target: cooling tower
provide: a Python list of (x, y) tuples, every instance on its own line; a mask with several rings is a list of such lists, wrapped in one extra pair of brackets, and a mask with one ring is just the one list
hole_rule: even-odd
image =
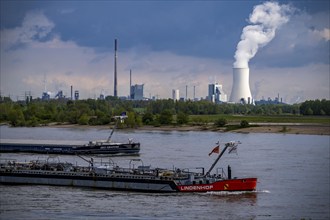
[(253, 101), (249, 85), (249, 68), (233, 68), (233, 84), (230, 98), (230, 102), (238, 103), (253, 104)]

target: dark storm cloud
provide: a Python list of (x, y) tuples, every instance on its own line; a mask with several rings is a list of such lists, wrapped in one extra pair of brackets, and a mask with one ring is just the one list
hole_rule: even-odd
[[(200, 96), (206, 95), (207, 85), (212, 77), (219, 79), (229, 92), (232, 80), (232, 65), (236, 48), (243, 29), (248, 23), (249, 16), (255, 6), (263, 2), (256, 1), (110, 1), (1, 1), (1, 89), (6, 93), (22, 93), (17, 88), (23, 89), (39, 88), (36, 94), (41, 93), (42, 87), (40, 78), (46, 73), (50, 79), (60, 82), (66, 81), (65, 86), (69, 86), (79, 80), (88, 97), (94, 88), (102, 88), (112, 91), (113, 57), (114, 38), (119, 40), (119, 51), (120, 93), (125, 94), (128, 87), (128, 73), (131, 68), (139, 83), (146, 83), (146, 91), (166, 97), (170, 96), (170, 90), (174, 88), (183, 88), (186, 84), (199, 85)], [(262, 80), (260, 85), (256, 84), (259, 96), (266, 96), (273, 91), (289, 94), (295, 97), (301, 90), (314, 86), (320, 89), (305, 90), (304, 97), (329, 97), (329, 58), (329, 1), (313, 1), (313, 5), (305, 1), (280, 1), (280, 4), (289, 4), (297, 9), (288, 22), (277, 31), (276, 36), (268, 45), (260, 49), (254, 58), (250, 59), (251, 69), (251, 86)], [(279, 72), (282, 78), (291, 78), (285, 84), (279, 79)], [(23, 21), (41, 24), (39, 26), (29, 25)], [(20, 86), (9, 88), (10, 83)], [(33, 22), (33, 15), (38, 18), (37, 22)], [(18, 60), (21, 65), (14, 65)], [(296, 82), (293, 87), (290, 82)], [(9, 46), (10, 50), (3, 50)]]

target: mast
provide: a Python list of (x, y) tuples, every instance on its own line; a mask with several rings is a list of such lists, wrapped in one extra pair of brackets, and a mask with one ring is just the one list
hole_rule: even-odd
[(92, 157), (91, 160), (89, 160), (78, 154), (76, 154), (77, 156), (87, 162), (91, 165), (92, 170), (94, 170), (94, 161)]
[(118, 124), (118, 121), (120, 120), (116, 120), (116, 122), (108, 138), (106, 142), (109, 143), (111, 140), (111, 138)]
[[(237, 147), (237, 145), (241, 142), (237, 142), (231, 141), (233, 142), (229, 142), (225, 144), (225, 147), (221, 152), (210, 168), (205, 175), (206, 176), (208, 176), (218, 162), (223, 155), (225, 151), (226, 151), (228, 147), (233, 147), (231, 148)], [(220, 147), (220, 143), (218, 143), (219, 148)]]
[(106, 142), (109, 143), (111, 140), (111, 138), (115, 130), (116, 129), (119, 122), (119, 120), (122, 124), (124, 120), (125, 119), (129, 117), (126, 115), (126, 112), (123, 112), (121, 116), (116, 116), (114, 117), (116, 121), (115, 125), (112, 130)]

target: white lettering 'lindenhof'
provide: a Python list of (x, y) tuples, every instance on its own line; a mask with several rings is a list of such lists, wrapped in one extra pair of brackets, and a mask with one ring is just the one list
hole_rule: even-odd
[(180, 191), (198, 191), (209, 190), (213, 189), (213, 185), (204, 185), (200, 186), (196, 185), (191, 185), (189, 186), (178, 186), (180, 187)]

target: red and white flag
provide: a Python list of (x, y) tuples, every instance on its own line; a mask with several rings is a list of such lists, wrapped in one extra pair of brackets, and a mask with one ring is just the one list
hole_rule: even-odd
[(219, 146), (214, 147), (213, 150), (209, 153), (209, 157), (212, 153), (216, 153), (219, 154), (220, 149)]

